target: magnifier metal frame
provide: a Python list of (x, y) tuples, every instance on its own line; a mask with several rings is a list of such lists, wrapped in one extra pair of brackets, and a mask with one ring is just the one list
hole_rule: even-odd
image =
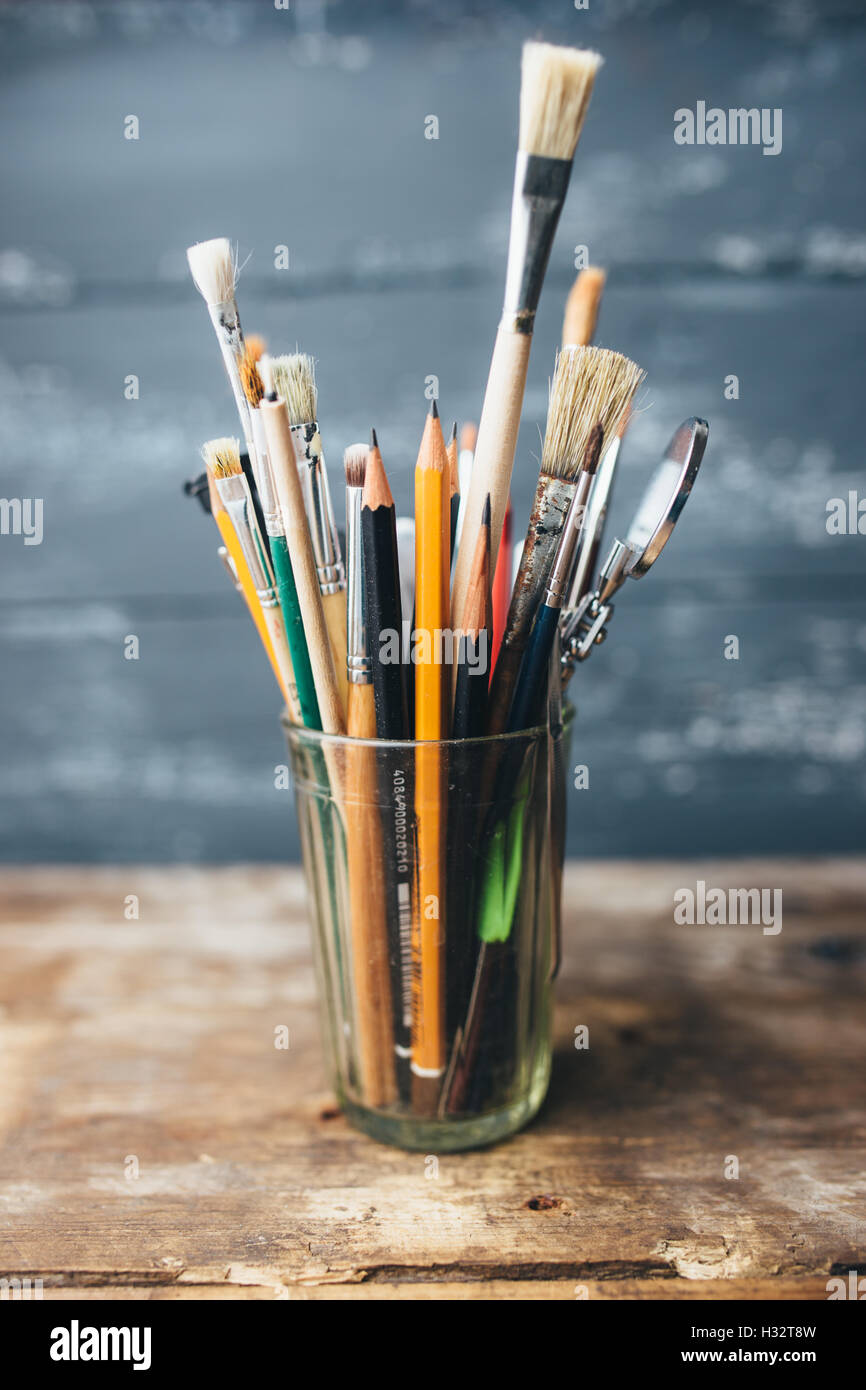
[[(588, 592), (575, 608), (564, 611), (561, 624), (562, 658), (565, 682), (570, 677), (576, 662), (585, 660), (594, 646), (600, 644), (606, 636), (606, 625), (613, 611), (611, 600), (627, 578), (639, 579), (647, 573), (664, 548), (685, 505), (700, 467), (708, 437), (708, 423), (697, 417), (693, 417), (680, 424), (644, 492), (624, 540), (617, 539), (599, 575), (595, 589)], [(666, 500), (658, 514), (654, 512), (657, 496), (661, 491)], [(586, 542), (591, 546), (597, 544), (598, 536), (589, 536)], [(666, 486), (668, 476), (672, 484)]]

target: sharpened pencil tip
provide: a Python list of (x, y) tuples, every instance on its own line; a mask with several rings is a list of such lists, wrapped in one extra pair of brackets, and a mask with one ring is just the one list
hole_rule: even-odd
[(486, 496), (481, 522), (482, 526), (489, 528), (491, 524), (491, 501), (489, 492)]
[(378, 443), (377, 436), (375, 428), (371, 428), (370, 435), (370, 448), (374, 449), (378, 448)]
[(452, 425), (451, 433), (449, 439), (449, 445), (456, 441), (457, 437), (457, 421), (455, 420)]
[(435, 398), (432, 398), (430, 407), (429, 414), (432, 418), (439, 418), (439, 413), (437, 403)]

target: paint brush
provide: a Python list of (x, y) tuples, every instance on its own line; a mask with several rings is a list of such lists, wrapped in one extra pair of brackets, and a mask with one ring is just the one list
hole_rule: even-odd
[(276, 393), (285, 401), (291, 430), (291, 437), (297, 463), (325, 615), (337, 678), (340, 701), (345, 716), (348, 700), (348, 685), (346, 669), (346, 579), (329, 487), (327, 472), (317, 417), (318, 401), (313, 358), (307, 355), (296, 353), (272, 358), (270, 364)]
[(236, 406), (248, 454), (252, 459), (253, 448), (248, 406), (241, 379), (241, 368), (245, 353), (244, 340), (235, 295), (238, 270), (236, 257), (228, 238), (217, 238), (189, 246), (187, 253), (188, 262), (194, 283), (204, 299), (213, 325)]
[[(571, 502), (554, 562), (523, 658), (507, 723), (507, 732), (514, 732), (534, 726), (546, 704), (548, 679), (552, 652), (558, 636), (559, 621), (576, 548), (585, 517), (585, 496), (588, 491), (578, 486)], [(603, 428), (599, 422), (589, 431), (581, 471), (581, 479), (591, 480), (597, 468), (603, 442)]]
[(574, 153), (582, 129), (600, 59), (594, 52), (530, 42), (524, 45), (521, 77), (519, 145), (516, 164), (504, 306), (494, 348), (479, 429), (462, 539), (454, 574), (453, 594), (454, 626), (462, 626), (472, 558), (486, 495), (491, 499), (491, 565), (494, 573), (511, 478), (536, 311), (554, 237), (568, 187)]
[[(303, 499), (286, 403), (274, 394), (265, 396), (259, 407), (264, 424), (269, 462), (281, 511), (304, 628), (322, 729), (325, 733), (340, 734), (345, 730), (344, 707), (340, 699), (334, 659), (324, 613), (317, 569)], [(345, 676), (345, 645), (341, 654), (341, 665)]]
[(296, 722), (300, 722), (300, 712), (287, 639), (269, 555), (257, 523), (248, 484), (242, 470), (238, 439), (222, 438), (207, 442), (203, 447), (202, 454), (222, 507), (227, 515), (251, 577), (262, 613), (292, 717)]
[(255, 359), (248, 343), (240, 368), (241, 381), (248, 407), (254, 447), (251, 461), (257, 489), (263, 511), (264, 521), (292, 662), (302, 723), (305, 727), (317, 730), (321, 728), (315, 687), (281, 511), (271, 470), (264, 424), (259, 407), (265, 395), (265, 387), (257, 362), (262, 358)]
[(588, 266), (580, 271), (566, 301), (562, 333), (562, 346), (585, 346), (591, 343), (595, 334), (599, 310), (607, 273), (599, 267)]
[(526, 537), (491, 686), (487, 731), (498, 734), (505, 730), (514, 689), (538, 605), (549, 576), (569, 509), (579, 489), (578, 506), (585, 506), (592, 480), (583, 463), (591, 430), (599, 423), (603, 433), (614, 433), (644, 375), (641, 369), (627, 357), (604, 348), (564, 348), (558, 356), (551, 386), (548, 417), (539, 476)]

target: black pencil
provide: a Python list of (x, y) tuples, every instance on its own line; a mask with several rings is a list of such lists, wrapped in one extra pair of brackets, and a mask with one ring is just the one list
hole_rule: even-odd
[(450, 552), (453, 565), (456, 548), (456, 535), (460, 504), (459, 462), (457, 432), (457, 422), (454, 421), (450, 438), (447, 445), (447, 450), (449, 469), (450, 525)]
[[(361, 530), (364, 584), (363, 609), (368, 653), (372, 668), (377, 738), (398, 741), (410, 739), (406, 668), (402, 660), (402, 616), (395, 508), (374, 430), (372, 431), (361, 504)], [(414, 884), (413, 763), (410, 744), (403, 758), (396, 747), (378, 759), (383, 852), (382, 861), (388, 928), (392, 1015), (397, 1084), (401, 1099), (407, 1103), (411, 1093), (411, 956), (412, 896)]]
[(372, 667), (376, 714), (376, 737), (389, 740), (408, 739), (410, 731), (405, 666), (402, 660), (402, 612), (396, 532), (396, 510), (374, 431), (372, 431), (361, 509), (361, 521), (364, 564), (364, 615)]

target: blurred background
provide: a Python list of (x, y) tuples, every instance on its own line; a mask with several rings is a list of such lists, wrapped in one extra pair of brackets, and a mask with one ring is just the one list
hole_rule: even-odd
[[(589, 766), (589, 789), (570, 793), (569, 852), (598, 857), (861, 850), (866, 800), (866, 537), (827, 533), (828, 502), (865, 491), (860, 423), (866, 256), (863, 185), (866, 14), (855, 0), (759, 0), (713, 4), (594, 0), (582, 11), (567, 0), (309, 0), (193, 3), (1, 4), (0, 418), (4, 498), (43, 498), (43, 544), (0, 535), (3, 718), (0, 727), (2, 857), (8, 861), (208, 861), (298, 857), (291, 795), (274, 787), (274, 767), (285, 762), (275, 685), (245, 610), (216, 560), (217, 530), (181, 488), (199, 469), (200, 442), (238, 428), (206, 308), (188, 278), (184, 249), (194, 240), (229, 235), (245, 263), (238, 294), (245, 331), (264, 333), (273, 352), (303, 348), (318, 359), (320, 415), (334, 493), (340, 498), (343, 448), (376, 426), (399, 509), (406, 513), (430, 374), (438, 376), (443, 419), (477, 420), (501, 301), (516, 131), (520, 44), (529, 36), (599, 48), (604, 56), (540, 308), (515, 475), (516, 529), (522, 536), (537, 468), (549, 380), (578, 245), (609, 272), (597, 341), (628, 353), (648, 371), (643, 411), (626, 438), (609, 536), (622, 529), (673, 428), (692, 413), (710, 420), (710, 443), (697, 487), (668, 549), (651, 575), (621, 592), (608, 641), (578, 672), (570, 688), (579, 708), (572, 762)], [(706, 104), (783, 109), (783, 150), (675, 145), (674, 110)], [(289, 269), (275, 269), (275, 247), (289, 247)], [(124, 659), (127, 636), (139, 638), (139, 660)], [(139, 139), (123, 137), (127, 116), (138, 117)], [(424, 138), (428, 115), (439, 119), (439, 140)], [(127, 376), (139, 377), (139, 399), (125, 398)], [(728, 637), (739, 638), (739, 659), (725, 659)]]

